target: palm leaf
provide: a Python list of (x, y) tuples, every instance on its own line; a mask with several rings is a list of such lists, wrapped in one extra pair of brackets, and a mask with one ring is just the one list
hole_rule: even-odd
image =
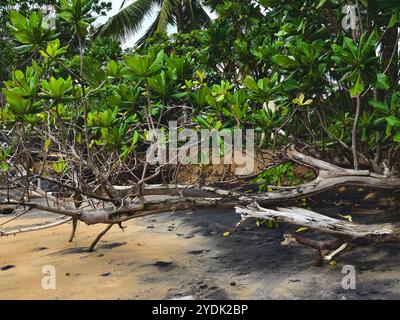
[(212, 23), (210, 18), (202, 6), (201, 1), (197, 0), (184, 0), (183, 11), (184, 27), (184, 31), (188, 32), (189, 31), (197, 29), (201, 29), (207, 27)]
[[(142, 46), (148, 38), (158, 31), (167, 31), (168, 25), (176, 25), (176, 9), (178, 4), (177, 0), (137, 0), (121, 10), (117, 14), (110, 18), (108, 22), (101, 26), (97, 34), (107, 36), (126, 39), (130, 35), (138, 31), (145, 17), (152, 16), (152, 9), (156, 6), (160, 9), (155, 20), (136, 44)], [(180, 0), (181, 5), (182, 17), (184, 26), (183, 31), (188, 32), (192, 30), (204, 28), (210, 24), (211, 20), (201, 4), (201, 0)], [(124, 0), (122, 6), (127, 1)]]
[(158, 24), (159, 24), (160, 14), (158, 14), (155, 20), (151, 25), (146, 31), (144, 34), (136, 43), (137, 46), (141, 47), (145, 45), (147, 39), (148, 39), (156, 32)]
[(157, 4), (158, 0), (137, 0), (121, 10), (115, 15), (108, 20), (105, 24), (100, 27), (99, 34), (100, 35), (126, 39), (130, 35), (138, 31), (142, 23), (146, 16), (149, 17), (151, 16), (152, 8)]
[(163, 0), (161, 4), (161, 7), (159, 12), (157, 25), (156, 30), (157, 31), (166, 31), (167, 27), (173, 20), (174, 11), (176, 4), (176, 0)]

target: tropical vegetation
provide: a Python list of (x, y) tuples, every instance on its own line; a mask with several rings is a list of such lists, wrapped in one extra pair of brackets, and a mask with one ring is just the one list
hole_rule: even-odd
[[(97, 209), (105, 203), (113, 207), (105, 220), (95, 220), (79, 211), (74, 216), (69, 207), (62, 212), (90, 224), (101, 221), (111, 225), (120, 224), (140, 210), (156, 211), (154, 202), (138, 205), (148, 183), (178, 184), (179, 164), (153, 165), (146, 161), (146, 151), (152, 143), (151, 129), (167, 130), (169, 121), (176, 121), (181, 128), (228, 130), (255, 128), (257, 148), (278, 157), (290, 145), (313, 157), (350, 170), (353, 175), (379, 179), (393, 188), (399, 171), (400, 136), (399, 39), (400, 10), (397, 1), (356, 1), (354, 5), (360, 21), (352, 28), (348, 28), (351, 15), (342, 9), (349, 1), (329, 0), (252, 1), (230, 0), (182, 1), (160, 1), (138, 0), (129, 4), (99, 29), (93, 23), (99, 3), (88, 0), (61, 0), (54, 3), (57, 13), (57, 20), (54, 26), (46, 24), (42, 12), (29, 7), (24, 11), (10, 10), (0, 30), (8, 47), (2, 47), (1, 63), (5, 66), (2, 81), (4, 100), (0, 113), (0, 139), (4, 142), (0, 154), (2, 195), (9, 194), (9, 188), (22, 188), (22, 193), (7, 202), (39, 207), (26, 199), (31, 190), (43, 194), (38, 182), (48, 181), (58, 192), (69, 190), (77, 200), (81, 196), (91, 200), (90, 205)], [(123, 37), (137, 30), (154, 5), (159, 7), (158, 15), (141, 41), (144, 45), (122, 51), (119, 42), (105, 36)], [(130, 195), (118, 191), (117, 185), (133, 186)], [(203, 6), (216, 13), (218, 18), (211, 22)], [(171, 34), (165, 32), (170, 24), (176, 26), (178, 32)], [(197, 185), (204, 188), (201, 168)], [(270, 179), (270, 174), (263, 172), (259, 179)], [(278, 167), (288, 159), (272, 163)], [(201, 204), (190, 198), (188, 202), (193, 205)], [(282, 184), (272, 179), (275, 188)], [(260, 191), (271, 192), (266, 185)]]

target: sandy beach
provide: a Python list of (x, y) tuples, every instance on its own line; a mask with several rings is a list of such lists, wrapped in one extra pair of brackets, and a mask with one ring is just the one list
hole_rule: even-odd
[[(46, 230), (0, 238), (0, 299), (175, 299), (190, 296), (197, 299), (377, 299), (400, 298), (400, 259), (396, 253), (398, 245), (388, 245), (359, 249), (339, 259), (337, 266), (313, 267), (315, 251), (298, 246), (290, 248), (281, 246), (282, 236), (289, 229), (285, 226), (272, 230), (265, 227), (257, 227), (254, 220), (246, 222), (239, 232), (224, 238), (223, 233), (230, 230), (240, 218), (232, 211), (227, 210), (203, 211), (161, 214), (129, 221), (124, 233), (116, 226), (101, 240), (93, 253), (87, 252), (87, 248), (103, 226), (87, 226), (79, 223), (76, 239), (71, 243), (67, 242), (72, 228), (69, 224)], [(357, 289), (345, 291), (340, 284), (344, 276), (341, 269), (345, 265), (354, 265), (357, 272)], [(12, 226), (53, 221), (58, 217), (34, 212), (7, 226)], [(44, 290), (41, 285), (43, 277), (42, 268), (47, 265), (54, 266), (56, 273), (56, 290)], [(1, 216), (0, 221), (4, 221), (10, 217)]]

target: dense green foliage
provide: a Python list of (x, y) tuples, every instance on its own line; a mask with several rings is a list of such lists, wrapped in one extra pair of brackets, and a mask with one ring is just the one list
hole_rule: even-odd
[[(50, 9), (59, 3), (57, 0), (3, 0), (0, 5), (0, 63), (1, 67), (0, 72), (0, 83), (10, 76), (9, 72), (17, 68), (25, 68), (32, 57), (32, 51), (27, 50), (24, 52), (14, 50), (16, 43), (14, 38), (10, 34), (11, 29), (7, 26), (10, 21), (10, 15), (14, 9), (18, 9), (19, 13), (25, 16), (29, 16), (32, 12), (37, 11), (51, 15)], [(58, 36), (63, 42), (70, 44), (70, 53), (76, 53), (77, 43), (75, 37), (71, 37), (71, 26), (59, 23), (57, 24)], [(111, 8), (111, 3), (98, 0), (91, 1), (91, 17), (98, 15), (105, 15)], [(43, 23), (47, 23), (50, 17), (44, 17)], [(34, 31), (33, 27), (30, 31)], [(18, 36), (22, 37), (23, 35)]]
[[(352, 167), (354, 151), (364, 161), (363, 166), (369, 166), (380, 172), (385, 166), (396, 171), (400, 139), (399, 63), (398, 50), (400, 13), (399, 9), (370, 10), (362, 0), (362, 22), (358, 30), (346, 31), (341, 26), (343, 1), (259, 1), (260, 4), (237, 0), (206, 2), (219, 16), (207, 29), (171, 35), (155, 33), (146, 46), (124, 55), (117, 42), (107, 39), (90, 40), (89, 33), (93, 3), (85, 0), (63, 0), (57, 8), (57, 27), (68, 28), (70, 39), (42, 23), (41, 12), (32, 12), (28, 15), (10, 11), (9, 32), (18, 45), (17, 52), (30, 55), (29, 66), (13, 71), (3, 90), (8, 102), (0, 111), (2, 137), (11, 148), (0, 154), (5, 160), (20, 161), (35, 151), (45, 157), (52, 151), (61, 154), (54, 168), (57, 174), (79, 169), (76, 164), (77, 157), (92, 169), (95, 163), (110, 181), (129, 171), (129, 166), (150, 142), (148, 131), (154, 128), (166, 128), (169, 120), (176, 120), (183, 125), (195, 128), (254, 128), (259, 133), (257, 143), (261, 149), (277, 150), (291, 142), (321, 156), (334, 153), (345, 159), (344, 163)], [(71, 39), (78, 39), (78, 48), (71, 48)]]

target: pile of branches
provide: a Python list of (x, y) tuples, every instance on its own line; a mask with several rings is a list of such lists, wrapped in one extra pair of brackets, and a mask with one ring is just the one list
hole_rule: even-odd
[[(225, 189), (209, 185), (147, 184), (146, 174), (139, 183), (121, 186), (113, 185), (106, 176), (92, 169), (95, 178), (90, 191), (71, 180), (61, 182), (45, 175), (32, 174), (17, 167), (12, 170), (15, 174), (2, 177), (4, 183), (0, 191), (2, 205), (12, 206), (22, 212), (16, 215), (13, 220), (34, 209), (60, 215), (62, 218), (48, 224), (31, 226), (17, 229), (0, 229), (0, 236), (6, 236), (49, 228), (68, 223), (72, 223), (72, 233), (69, 241), (73, 241), (78, 221), (89, 225), (102, 224), (106, 226), (89, 247), (89, 251), (93, 251), (99, 240), (115, 225), (123, 229), (123, 223), (132, 219), (160, 213), (211, 208), (220, 208), (235, 209), (242, 218), (238, 225), (244, 220), (252, 218), (273, 220), (307, 228), (331, 236), (331, 240), (320, 241), (296, 234), (286, 234), (284, 244), (295, 242), (317, 250), (319, 262), (327, 261), (356, 247), (387, 242), (396, 242), (400, 240), (400, 228), (390, 224), (363, 225), (331, 218), (311, 211), (299, 208), (282, 208), (275, 210), (265, 208), (312, 196), (343, 185), (377, 189), (394, 190), (400, 188), (400, 178), (392, 175), (375, 174), (367, 170), (358, 170), (346, 169), (305, 154), (292, 147), (287, 147), (277, 157), (277, 163), (290, 161), (312, 169), (316, 171), (316, 179), (298, 186), (274, 188), (272, 192), (260, 193), (241, 192), (237, 189)], [(41, 188), (44, 180), (67, 192), (51, 192)], [(86, 187), (91, 184), (80, 184)], [(160, 197), (147, 197), (151, 195)]]

